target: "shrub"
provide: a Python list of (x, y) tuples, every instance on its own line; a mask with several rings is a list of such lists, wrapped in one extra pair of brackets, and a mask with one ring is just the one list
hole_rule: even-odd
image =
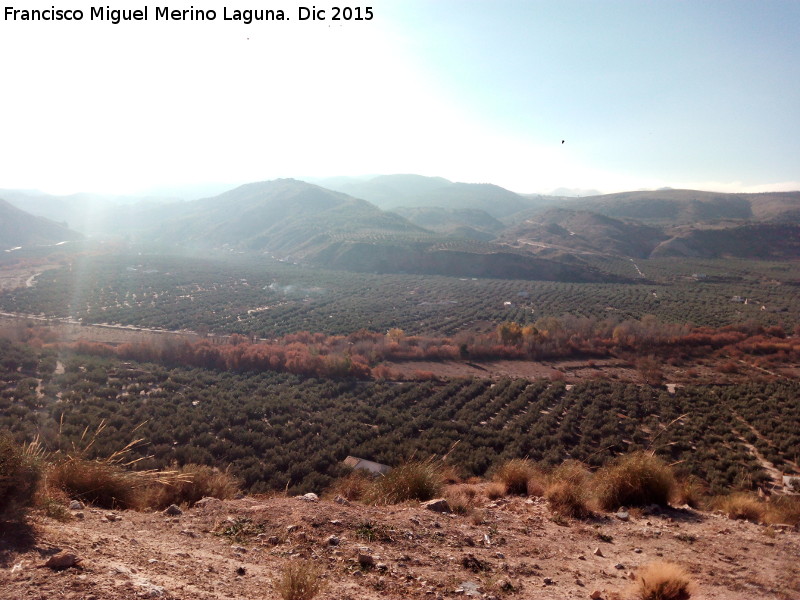
[(693, 585), (692, 581), (685, 569), (673, 563), (663, 562), (657, 562), (646, 565), (638, 570), (635, 587), (637, 597), (641, 600), (687, 600), (691, 597)]
[(441, 493), (442, 486), (442, 478), (440, 465), (432, 460), (407, 462), (392, 469), (389, 473), (377, 478), (371, 487), (367, 495), (367, 499), (375, 503), (384, 504), (394, 504), (410, 500), (425, 501), (432, 499)]
[(548, 482), (544, 495), (551, 510), (559, 517), (586, 518), (591, 516), (592, 512), (589, 506), (589, 499), (588, 482), (591, 476), (584, 466), (576, 461), (566, 461), (551, 473)]
[(26, 511), (33, 503), (40, 478), (40, 470), (34, 456), (23, 447), (15, 443), (9, 435), (3, 434), (0, 438), (0, 520), (8, 518), (13, 519), (23, 516)]
[(732, 494), (721, 498), (714, 502), (713, 506), (717, 508), (726, 514), (728, 518), (758, 522), (764, 520), (766, 509), (765, 505), (753, 494), (741, 492)]
[(295, 560), (286, 566), (277, 585), (277, 591), (283, 600), (310, 600), (320, 592), (324, 586), (321, 569), (312, 562), (305, 560)]
[(531, 480), (539, 474), (539, 472), (530, 460), (522, 459), (512, 459), (501, 464), (496, 470), (494, 474), (494, 480), (504, 483), (506, 493), (520, 495), (526, 495), (528, 492), (528, 485)]
[(621, 457), (595, 474), (595, 486), (599, 505), (605, 510), (614, 510), (622, 506), (642, 506), (652, 504), (667, 505), (676, 485), (674, 476), (670, 468), (658, 458), (647, 453), (638, 452)]

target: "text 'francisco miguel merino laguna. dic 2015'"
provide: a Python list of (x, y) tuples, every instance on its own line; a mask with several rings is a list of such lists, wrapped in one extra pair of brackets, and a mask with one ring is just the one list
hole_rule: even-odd
[[(223, 7), (221, 12), (213, 9), (196, 9), (192, 6), (187, 9), (172, 9), (166, 6), (156, 7), (145, 6), (138, 9), (117, 9), (106, 6), (90, 7), (88, 11), (80, 9), (65, 9), (53, 7), (42, 9), (19, 9), (12, 6), (5, 6), (3, 12), (5, 21), (103, 21), (115, 24), (130, 21), (148, 21), (152, 15), (156, 21), (216, 21), (220, 16), (222, 21), (236, 21), (247, 24), (257, 21), (290, 21), (289, 12), (282, 9), (242, 9)], [(373, 7), (332, 7), (328, 9), (319, 9), (315, 7), (298, 6), (295, 19), (301, 21), (368, 21), (373, 19)]]

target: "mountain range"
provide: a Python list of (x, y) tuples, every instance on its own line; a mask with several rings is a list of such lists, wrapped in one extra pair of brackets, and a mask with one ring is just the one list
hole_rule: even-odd
[[(640, 191), (578, 198), (518, 194), (495, 185), (455, 183), (442, 178), (413, 175), (391, 175), (362, 179), (340, 177), (312, 183), (289, 179), (250, 183), (211, 197), (196, 200), (108, 198), (80, 195), (60, 198), (39, 193), (0, 189), (0, 196), (18, 204), (0, 203), (0, 244), (6, 247), (80, 239), (85, 234), (191, 248), (227, 248), (240, 251), (266, 253), (280, 259), (358, 271), (432, 273), (436, 274), (583, 281), (620, 280), (591, 266), (588, 255), (640, 258), (677, 256), (787, 259), (800, 257), (800, 192), (757, 194), (728, 194), (687, 190)], [(30, 207), (44, 217), (30, 215), (19, 208)], [(81, 234), (65, 227), (67, 221)]]

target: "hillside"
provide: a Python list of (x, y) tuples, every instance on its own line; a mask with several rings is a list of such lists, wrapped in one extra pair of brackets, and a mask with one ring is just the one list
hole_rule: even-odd
[(162, 223), (154, 235), (161, 241), (176, 241), (191, 245), (228, 245), (253, 250), (283, 253), (295, 252), (306, 253), (310, 245), (324, 245), (328, 240), (338, 237), (361, 237), (375, 235), (430, 237), (427, 231), (410, 223), (398, 215), (382, 211), (368, 202), (297, 180), (285, 179), (248, 184), (214, 197), (186, 203), (183, 215)]
[[(0, 596), (24, 600), (45, 598), (123, 600), (144, 598), (215, 600), (279, 598), (278, 586), (285, 568), (303, 558), (314, 562), (326, 587), (315, 597), (321, 600), (453, 597), (628, 600), (634, 598), (630, 589), (640, 567), (663, 559), (684, 566), (695, 583), (693, 598), (712, 600), (793, 599), (800, 595), (795, 559), (800, 553), (800, 533), (790, 528), (772, 528), (686, 508), (667, 508), (633, 512), (626, 522), (610, 513), (584, 522), (555, 518), (543, 498), (505, 497), (490, 501), (482, 487), (474, 484), (475, 493), (475, 510), (467, 515), (431, 512), (415, 503), (383, 507), (331, 500), (309, 501), (299, 497), (246, 498), (223, 501), (209, 498), (173, 517), (160, 512), (109, 511), (89, 507), (69, 511), (70, 520), (62, 523), (40, 515), (34, 519), (34, 537), (21, 530), (15, 540), (6, 533), (0, 543)], [(62, 571), (43, 567), (48, 558), (60, 552), (73, 554), (81, 562)]]
[(592, 212), (561, 209), (552, 209), (503, 232), (501, 239), (505, 242), (541, 251), (555, 249), (565, 251), (587, 252), (629, 257), (642, 258), (648, 257), (659, 242), (669, 237), (659, 229), (634, 222), (625, 222)]
[(74, 241), (82, 239), (82, 235), (69, 229), (65, 225), (51, 221), (42, 217), (37, 217), (15, 207), (0, 198), (0, 248), (6, 249), (36, 245), (50, 245), (68, 241)]
[(786, 260), (800, 258), (800, 224), (749, 223), (744, 225), (720, 228), (703, 228), (689, 227), (674, 231), (672, 237), (661, 243), (653, 250), (651, 257), (739, 258), (769, 260)]
[(392, 210), (418, 226), (440, 233), (455, 237), (487, 241), (494, 239), (497, 234), (505, 228), (504, 224), (490, 215), (485, 211), (477, 209), (449, 209), (437, 207), (402, 208)]
[(752, 194), (732, 194), (691, 190), (668, 190), (626, 192), (583, 198), (574, 201), (573, 207), (588, 210), (616, 218), (626, 218), (649, 222), (676, 224), (695, 223), (700, 221), (721, 220), (798, 221), (800, 217), (800, 192)]

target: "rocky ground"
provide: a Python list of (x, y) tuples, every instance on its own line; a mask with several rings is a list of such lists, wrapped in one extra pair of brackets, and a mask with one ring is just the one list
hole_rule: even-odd
[(380, 507), (283, 497), (225, 501), (207, 499), (175, 516), (159, 512), (108, 511), (89, 507), (71, 510), (72, 519), (63, 523), (35, 513), (27, 527), (3, 526), (0, 544), (0, 597), (6, 599), (250, 599), (279, 598), (276, 585), (285, 566), (300, 558), (311, 559), (324, 570), (325, 588), (317, 597), (326, 599), (445, 598), (453, 597), (543, 599), (633, 598), (630, 588), (637, 567), (662, 559), (683, 565), (697, 584), (693, 598), (735, 600), (800, 598), (800, 532), (787, 526), (764, 526), (688, 509), (659, 509), (602, 515), (587, 521), (554, 519), (543, 499), (518, 497), (481, 501), (470, 515), (435, 512), (417, 504)]

